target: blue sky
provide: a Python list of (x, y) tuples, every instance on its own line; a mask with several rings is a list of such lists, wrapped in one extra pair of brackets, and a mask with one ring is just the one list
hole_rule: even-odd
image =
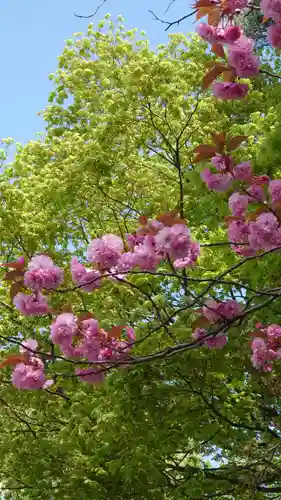
[[(85, 31), (89, 21), (76, 18), (73, 13), (86, 14), (93, 13), (100, 0), (49, 0), (40, 2), (35, 0), (9, 0), (1, 2), (0, 21), (0, 39), (2, 76), (0, 80), (0, 137), (13, 137), (16, 141), (24, 142), (35, 138), (36, 132), (41, 132), (44, 128), (43, 123), (36, 113), (46, 107), (48, 95), (52, 85), (47, 75), (57, 68), (57, 58), (62, 51), (66, 39), (71, 37), (73, 32)], [(101, 19), (105, 13), (110, 12), (115, 18), (119, 13), (124, 16), (128, 28), (136, 27), (140, 30), (144, 29), (151, 42), (152, 47), (167, 40), (167, 34), (164, 30), (165, 26), (152, 19), (147, 9), (152, 9), (159, 17), (163, 16), (169, 0), (108, 0), (94, 19), (94, 23)], [(165, 18), (172, 21), (190, 10), (188, 0), (176, 0)], [(185, 21), (181, 26), (172, 28), (171, 33), (192, 31), (194, 27), (194, 19)]]

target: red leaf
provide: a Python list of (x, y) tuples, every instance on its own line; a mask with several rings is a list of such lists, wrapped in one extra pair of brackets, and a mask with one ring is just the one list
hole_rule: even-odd
[(213, 141), (216, 147), (218, 152), (222, 152), (224, 148), (226, 138), (225, 133), (213, 132), (212, 135)]
[(196, 9), (203, 7), (212, 7), (213, 9), (213, 5), (211, 1), (212, 0), (198, 0), (193, 6), (193, 8), (198, 8)]
[(109, 336), (110, 337), (116, 338), (120, 338), (123, 330), (123, 329), (127, 327), (123, 325), (124, 326), (113, 326), (109, 331), (108, 329), (107, 333)]
[(210, 323), (208, 319), (204, 316), (201, 316), (195, 320), (192, 324), (192, 329), (195, 330), (197, 328), (204, 328), (210, 325)]
[(235, 72), (233, 70), (229, 69), (223, 72), (223, 80), (226, 82), (232, 82), (235, 76)]
[(23, 287), (23, 282), (14, 282), (11, 284), (10, 291), (10, 297), (12, 301), (17, 294), (22, 291)]
[(221, 16), (221, 12), (219, 8), (215, 8), (209, 13), (208, 18), (208, 24), (210, 25), (217, 26), (219, 23)]
[(202, 145), (196, 147), (193, 151), (194, 153), (199, 154), (210, 154), (215, 155), (217, 152), (217, 148), (211, 145), (206, 144), (202, 144)]
[(213, 53), (217, 55), (218, 57), (225, 58), (225, 54), (223, 46), (220, 44), (214, 44), (213, 46), (212, 44), (212, 49), (211, 49)]
[(244, 135), (241, 135), (233, 137), (228, 141), (228, 150), (231, 151), (235, 150), (240, 144), (248, 139), (248, 137)]
[(234, 221), (242, 220), (241, 217), (237, 216), (230, 216), (232, 215), (224, 217), (224, 219), (226, 223), (230, 223)]
[(24, 271), (20, 270), (17, 270), (13, 271), (9, 271), (6, 273), (5, 274), (3, 279), (9, 281), (17, 281), (17, 278), (23, 278), (24, 274)]
[(148, 221), (148, 218), (147, 217), (142, 215), (142, 216), (139, 217), (139, 224), (142, 226), (146, 226)]
[(26, 353), (22, 354), (16, 354), (12, 355), (7, 358), (1, 363), (0, 364), (0, 368), (2, 368), (6, 366), (14, 366), (20, 363), (27, 361), (27, 357)]
[(25, 264), (25, 260), (24, 257), (20, 257), (18, 260), (9, 262), (3, 263), (0, 264), (0, 267), (9, 268), (15, 269), (18, 270), (24, 269)]
[(89, 312), (84, 312), (80, 314), (78, 318), (80, 322), (81, 321), (82, 321), (94, 318), (93, 314)]
[(196, 20), (198, 20), (204, 17), (210, 13), (210, 11), (214, 8), (211, 6), (203, 6), (199, 8), (198, 9), (196, 16)]
[(216, 64), (211, 71), (204, 76), (202, 84), (204, 89), (208, 88), (213, 81), (226, 70), (228, 69), (227, 67), (221, 64)]
[(156, 218), (157, 220), (167, 226), (171, 226), (176, 223), (179, 223), (186, 224), (186, 220), (180, 218), (177, 211), (170, 211), (172, 212), (168, 212), (161, 214), (159, 214)]

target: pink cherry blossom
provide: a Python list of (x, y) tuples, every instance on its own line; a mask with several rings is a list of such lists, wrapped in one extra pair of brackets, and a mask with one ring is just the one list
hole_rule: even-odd
[(27, 295), (21, 292), (20, 292), (14, 297), (13, 301), (14, 305), (18, 308), (21, 313), (27, 316), (34, 316), (43, 314), (47, 314), (49, 312), (49, 308), (45, 297), (39, 292), (35, 293), (31, 295)]
[(241, 28), (238, 26), (230, 26), (224, 30), (224, 37), (225, 41), (229, 44), (233, 44), (235, 42), (240, 38), (241, 34)]
[(197, 328), (192, 334), (192, 338), (197, 341), (203, 343), (203, 345), (209, 348), (210, 349), (221, 349), (227, 342), (227, 337), (225, 334), (209, 335), (207, 333), (207, 329)]
[(108, 234), (96, 239), (95, 239), (90, 243), (88, 247), (87, 254), (89, 261), (97, 264), (103, 269), (109, 269), (116, 266), (119, 260), (124, 249), (124, 245), (121, 238), (112, 234)]
[(101, 283), (101, 276), (100, 272), (96, 270), (92, 270), (88, 269), (78, 261), (77, 257), (73, 257), (71, 261), (71, 270), (72, 278), (75, 284), (85, 291), (90, 292), (100, 287)]
[(155, 237), (155, 246), (157, 251), (168, 255), (172, 260), (185, 258), (188, 254), (190, 246), (190, 232), (186, 225), (182, 224), (175, 224), (170, 227), (164, 227)]
[(134, 253), (130, 252), (126, 252), (122, 254), (115, 269), (118, 272), (127, 272), (133, 269), (133, 268), (135, 264), (135, 258)]
[(225, 30), (221, 29), (222, 28), (217, 28), (205, 23), (201, 23), (197, 26), (196, 30), (197, 32), (203, 39), (212, 44), (224, 43), (225, 41), (225, 35), (224, 37)]
[(255, 222), (251, 222), (249, 226), (250, 231), (249, 238), (249, 242), (252, 248), (254, 248), (257, 250), (263, 250), (267, 251), (281, 246), (281, 229), (278, 223), (278, 221), (275, 215), (271, 213), (263, 213), (258, 216)]
[(80, 355), (87, 358), (90, 361), (94, 361), (98, 359), (98, 356), (101, 346), (99, 334), (99, 327), (98, 322), (95, 318), (91, 318), (81, 322), (81, 329), (82, 341), (80, 345)]
[(238, 11), (243, 9), (247, 7), (248, 5), (248, 0), (227, 0), (226, 4), (225, 5), (225, 11), (229, 14), (234, 14), (238, 9)]
[(200, 254), (200, 246), (197, 242), (193, 241), (192, 240), (188, 249), (187, 254), (184, 258), (174, 260), (173, 264), (175, 268), (181, 268), (190, 267), (195, 264), (196, 261)]
[(245, 98), (248, 93), (249, 89), (248, 85), (234, 82), (214, 82), (212, 86), (214, 96), (220, 99), (227, 100), (240, 100)]
[(44, 365), (42, 361), (37, 358), (31, 358), (29, 364), (22, 363), (18, 364), (13, 371), (12, 375), (12, 379), (13, 385), (19, 389), (30, 390), (34, 390), (42, 388), (46, 382), (46, 378), (44, 372)]
[(147, 235), (144, 239), (142, 244), (136, 246), (134, 253), (134, 266), (137, 266), (144, 270), (152, 271), (155, 270), (162, 258), (161, 255), (157, 254), (155, 248), (155, 237), (151, 235)]
[(234, 216), (243, 216), (245, 213), (247, 209), (248, 205), (248, 197), (247, 195), (243, 195), (237, 192), (234, 192), (229, 199), (229, 206), (231, 211)]
[(249, 203), (256, 203), (261, 202), (265, 200), (265, 195), (263, 186), (256, 184), (252, 184), (248, 190), (247, 188), (247, 193), (249, 193)]
[(213, 299), (208, 299), (206, 303), (202, 310), (203, 314), (211, 323), (215, 323), (220, 320), (226, 319), (230, 319), (234, 317), (239, 315), (243, 310), (243, 306), (234, 300), (228, 300), (223, 302), (219, 302)]
[(102, 370), (102, 366), (100, 369), (94, 368), (89, 368), (81, 369), (77, 368), (75, 371), (76, 375), (80, 378), (81, 381), (90, 383), (91, 384), (95, 385), (99, 385), (103, 383), (104, 379), (104, 373)]
[(234, 176), (236, 180), (243, 181), (248, 183), (251, 182), (252, 176), (252, 170), (250, 161), (249, 161), (238, 164), (234, 167), (233, 172)]
[(51, 326), (51, 333), (50, 337), (53, 343), (61, 346), (65, 345), (66, 347), (71, 345), (74, 338), (77, 333), (77, 322), (75, 316), (71, 313), (63, 313), (58, 315), (56, 319)]
[(281, 22), (281, 4), (280, 0), (261, 0), (260, 7), (261, 11), (266, 18), (271, 18), (278, 23), (279, 22)]
[(266, 330), (268, 343), (269, 344), (271, 348), (276, 349), (281, 347), (281, 328), (279, 325), (275, 324), (272, 324), (268, 326)]
[(206, 339), (205, 344), (209, 349), (220, 349), (226, 345), (227, 341), (227, 336), (223, 334), (221, 334), (217, 335), (211, 336)]
[(62, 282), (64, 277), (63, 271), (53, 263), (52, 259), (45, 255), (40, 255), (32, 258), (28, 264), (28, 269), (24, 276), (24, 281), (25, 285), (35, 291), (42, 290), (43, 288), (48, 289), (54, 289), (58, 287)]
[(231, 171), (234, 165), (234, 162), (231, 156), (227, 156), (219, 155), (219, 154), (211, 158), (211, 162), (212, 164), (216, 169), (218, 171), (222, 173), (229, 172)]
[(202, 179), (206, 184), (209, 189), (220, 192), (227, 190), (231, 185), (233, 181), (232, 177), (230, 173), (223, 174), (217, 173), (219, 174), (212, 174), (212, 173), (209, 168), (205, 168), (201, 173), (201, 177)]
[(31, 356), (33, 354), (32, 351), (36, 351), (38, 346), (38, 344), (36, 340), (34, 339), (28, 339), (24, 341), (23, 341), (21, 346), (20, 347), (20, 352), (24, 353), (25, 352)]
[(271, 201), (273, 206), (275, 206), (281, 202), (281, 180), (277, 180), (277, 179), (269, 182), (269, 186), (268, 189), (271, 196)]
[(234, 50), (230, 50), (228, 54), (228, 59), (229, 65), (235, 69), (236, 73), (239, 77), (247, 77), (245, 78), (256, 76), (259, 72), (260, 63), (258, 58), (249, 51), (241, 49)]
[(277, 49), (281, 49), (281, 24), (277, 24), (275, 25), (269, 26), (267, 29), (267, 34), (269, 43), (275, 48)]

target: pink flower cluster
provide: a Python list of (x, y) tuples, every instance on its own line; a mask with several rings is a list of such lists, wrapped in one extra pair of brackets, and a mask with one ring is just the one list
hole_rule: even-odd
[(54, 290), (63, 282), (64, 274), (62, 270), (53, 263), (52, 259), (45, 255), (39, 255), (32, 258), (28, 264), (27, 270), (24, 274), (24, 286), (32, 290), (33, 294), (27, 294), (20, 292), (14, 297), (13, 302), (15, 306), (19, 309), (21, 313), (27, 316), (32, 316), (46, 314), (49, 312), (48, 302), (41, 292), (43, 289), (50, 290)]
[[(156, 220), (151, 221), (145, 225), (139, 227), (135, 234), (127, 234), (127, 244), (129, 248), (129, 252), (124, 252), (124, 245), (121, 239), (117, 236), (110, 234), (94, 240), (90, 243), (87, 253), (88, 258), (91, 263), (98, 266), (101, 271), (105, 271), (109, 274), (121, 274), (129, 271), (136, 267), (144, 270), (153, 271), (162, 260), (170, 259), (176, 268), (189, 267), (195, 263), (200, 253), (200, 249), (199, 244), (193, 241), (190, 236), (190, 232), (186, 225), (182, 222), (177, 222), (175, 218), (175, 223), (167, 225)], [(77, 284), (83, 285), (89, 277), (84, 267), (75, 258), (72, 262), (72, 274), (73, 278)], [(94, 284), (99, 275), (92, 277), (90, 276)]]
[(202, 312), (205, 318), (212, 324), (213, 324), (221, 320), (222, 321), (226, 319), (231, 319), (235, 317), (240, 315), (243, 309), (243, 306), (235, 300), (231, 299), (232, 300), (222, 301), (220, 302), (213, 299), (208, 299), (202, 309)]
[[(229, 207), (233, 215), (227, 218), (229, 224), (228, 231), (228, 237), (234, 251), (240, 255), (247, 256), (255, 255), (259, 251), (268, 251), (281, 246), (281, 220), (276, 210), (280, 207), (281, 201), (281, 180), (271, 180), (267, 175), (255, 176), (253, 174), (250, 162), (246, 162), (236, 165), (230, 156), (216, 155), (211, 160), (212, 165), (216, 172), (214, 174), (209, 168), (205, 168), (201, 173), (201, 177), (210, 189), (217, 191), (224, 191), (231, 188), (234, 182), (238, 181), (242, 182), (244, 186), (243, 193), (235, 192), (229, 197)], [(252, 219), (250, 210), (248, 213), (249, 204), (255, 204), (262, 205), (260, 213), (256, 211), (256, 216)]]
[(63, 282), (64, 276), (63, 271), (53, 263), (52, 259), (45, 255), (40, 255), (32, 258), (28, 264), (28, 269), (24, 275), (24, 284), (30, 289), (35, 291), (39, 291), (43, 289), (55, 289)]
[[(198, 34), (205, 40), (214, 46), (225, 45), (228, 50), (228, 68), (226, 68), (231, 76), (230, 81), (224, 82), (214, 82), (212, 86), (214, 95), (218, 98), (226, 100), (233, 100), (242, 99), (248, 94), (248, 85), (232, 81), (238, 77), (243, 78), (247, 78), (255, 76), (259, 73), (260, 63), (258, 57), (253, 54), (254, 42), (244, 36), (239, 26), (230, 25), (224, 29), (220, 27), (215, 27), (201, 22), (197, 27)], [(238, 2), (228, 2), (227, 10), (227, 14), (234, 14), (230, 5)], [(243, 8), (246, 7), (248, 2), (243, 0), (239, 3)]]
[[(218, 323), (218, 322), (232, 319), (240, 315), (244, 307), (236, 301), (231, 299), (231, 300), (222, 301), (220, 302), (213, 299), (208, 299), (202, 309), (202, 314), (208, 321), (212, 325)], [(211, 349), (221, 349), (227, 342), (227, 335), (224, 333), (213, 334), (208, 332), (205, 328), (196, 328), (192, 334), (192, 338), (201, 344)]]
[(258, 336), (253, 339), (251, 346), (252, 350), (252, 354), (251, 359), (253, 365), (256, 369), (268, 372), (272, 371), (272, 362), (277, 359), (281, 359), (281, 326), (274, 324), (267, 326), (259, 324), (257, 326)]
[[(51, 325), (51, 333), (50, 338), (54, 344), (58, 345), (63, 353), (67, 356), (77, 358), (85, 358), (91, 362), (107, 361), (112, 362), (119, 361), (125, 359), (130, 351), (135, 340), (134, 330), (128, 327), (124, 327), (126, 339), (117, 338), (99, 327), (97, 319), (92, 318), (81, 320), (71, 313), (61, 313)], [(102, 371), (95, 368), (87, 368), (85, 371), (80, 369), (76, 371), (77, 375), (83, 380), (94, 383), (102, 381), (104, 374)], [(118, 334), (121, 333), (122, 328), (120, 326)]]
[(280, 0), (261, 0), (260, 8), (265, 17), (273, 19), (277, 24), (272, 25), (268, 27), (267, 32), (269, 42), (274, 48), (279, 49), (281, 48), (281, 4)]
[(36, 340), (30, 339), (22, 343), (24, 346), (20, 349), (22, 353), (25, 353), (25, 361), (17, 364), (13, 371), (12, 375), (12, 379), (13, 385), (19, 389), (30, 390), (34, 390), (49, 387), (54, 382), (51, 380), (46, 380), (44, 369), (44, 364), (40, 358), (33, 352), (37, 350), (37, 344)]
[(227, 336), (223, 334), (212, 335), (208, 334), (207, 330), (200, 328), (196, 328), (192, 334), (192, 338), (196, 341), (208, 348), (211, 349), (221, 349), (227, 342)]

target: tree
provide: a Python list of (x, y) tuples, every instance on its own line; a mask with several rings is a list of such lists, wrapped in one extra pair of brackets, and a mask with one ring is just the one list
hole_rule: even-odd
[[(117, 370), (114, 362), (103, 386), (95, 389), (78, 380), (72, 367), (75, 360), (59, 358), (60, 352), (49, 343), (50, 316), (29, 317), (18, 314), (10, 303), (6, 284), (1, 288), (3, 349), (16, 352), (23, 339), (36, 337), (55, 384), (42, 392), (15, 391), (6, 372), (1, 382), (1, 423), (2, 483), (6, 498), (61, 498), (63, 492), (64, 498), (160, 499), (205, 498), (269, 498), (271, 493), (280, 491), (278, 378), (280, 367), (276, 360), (272, 375), (262, 374), (253, 369), (250, 360), (249, 334), (257, 323), (278, 324), (279, 262), (277, 250), (242, 260), (229, 248), (223, 217), (228, 216), (227, 196), (207, 189), (199, 177), (204, 165), (195, 161), (194, 148), (202, 155), (202, 143), (211, 144), (213, 132), (225, 133), (232, 142), (236, 164), (251, 158), (256, 175), (265, 173), (264, 158), (272, 176), (278, 177), (274, 155), (278, 154), (279, 89), (274, 80), (258, 79), (246, 102), (218, 102), (200, 87), (206, 64), (217, 62), (197, 36), (175, 36), (156, 52), (150, 51), (146, 41), (136, 42), (134, 31), (125, 32), (121, 24), (115, 29), (110, 21), (106, 33), (102, 22), (97, 32), (90, 26), (87, 36), (68, 41), (53, 79), (56, 85), (44, 114), (47, 125), (46, 137), (20, 148), (14, 163), (5, 167), (2, 175), (1, 252), (9, 261), (24, 253), (29, 260), (37, 253), (47, 252), (66, 272), (65, 286), (50, 295), (54, 315), (70, 303), (76, 314), (92, 312), (106, 330), (116, 325), (134, 325), (138, 338), (126, 368)], [(181, 218), (187, 218), (193, 237), (203, 245), (198, 265), (184, 271), (172, 269), (166, 260), (156, 272), (133, 272), (121, 282), (104, 279), (103, 287), (89, 294), (73, 288), (68, 268), (71, 256), (75, 254), (82, 259), (90, 239), (112, 232), (121, 236), (134, 231), (139, 225), (139, 215), (151, 218), (177, 209)], [(221, 351), (208, 349), (192, 339), (192, 331), (207, 324), (199, 310), (212, 297), (225, 301), (231, 297), (243, 303), (243, 312), (233, 321), (224, 319), (213, 336), (228, 330), (228, 345)]]

